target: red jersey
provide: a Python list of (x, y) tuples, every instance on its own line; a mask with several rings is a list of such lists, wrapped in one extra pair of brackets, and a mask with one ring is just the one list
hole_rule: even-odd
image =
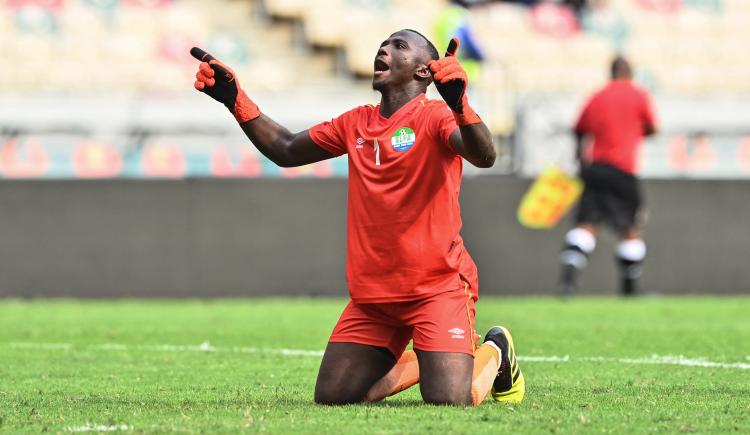
[(386, 119), (380, 115), (379, 106), (361, 106), (345, 113), (329, 122), (318, 124), (309, 130), (310, 137), (319, 146), (335, 155), (349, 154), (347, 260), (347, 280), (352, 300), (358, 303), (400, 302), (420, 299), (436, 293), (462, 289), (461, 280), (468, 282), (476, 294), (477, 272), (473, 261), (464, 247), (459, 231), (462, 225), (459, 202), (462, 168), (462, 159), (449, 143), (449, 135), (458, 128), (450, 110), (443, 101), (429, 100), (421, 93)]
[(637, 87), (629, 80), (613, 80), (589, 100), (579, 118), (575, 128), (577, 133), (593, 135), (592, 163), (607, 163), (631, 174), (635, 174), (637, 165), (636, 159), (638, 146), (641, 142), (646, 126), (655, 126), (654, 116), (647, 92)]

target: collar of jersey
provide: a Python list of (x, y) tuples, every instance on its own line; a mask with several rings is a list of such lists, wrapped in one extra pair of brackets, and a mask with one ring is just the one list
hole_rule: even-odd
[(402, 112), (409, 110), (420, 101), (426, 98), (426, 93), (420, 93), (419, 95), (413, 98), (413, 99), (406, 103), (398, 109), (388, 118), (384, 117), (380, 114), (380, 104), (375, 106), (375, 111), (378, 117), (383, 120), (388, 120), (395, 119), (396, 115), (400, 114)]

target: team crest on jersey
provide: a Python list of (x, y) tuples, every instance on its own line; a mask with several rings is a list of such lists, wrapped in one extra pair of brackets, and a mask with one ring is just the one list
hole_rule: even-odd
[(391, 142), (392, 147), (397, 151), (402, 152), (408, 151), (414, 144), (416, 137), (414, 132), (411, 128), (407, 127), (401, 127), (396, 130), (392, 137)]

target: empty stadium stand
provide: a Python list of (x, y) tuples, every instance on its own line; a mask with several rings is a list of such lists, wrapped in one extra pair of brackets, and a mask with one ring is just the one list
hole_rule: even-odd
[[(128, 154), (130, 143), (141, 141), (139, 153), (154, 143), (144, 140), (201, 124), (207, 139), (196, 146), (205, 158), (198, 163), (187, 154), (187, 174), (212, 174), (208, 158), (225, 142), (230, 143), (234, 161), (239, 161), (241, 137), (223, 140), (233, 127), (220, 107), (207, 100), (198, 102), (191, 87), (196, 64), (187, 52), (192, 45), (200, 45), (235, 68), (242, 83), (274, 117), (297, 129), (332, 116), (351, 105), (377, 101), (368, 88), (376, 46), (390, 33), (403, 27), (415, 28), (435, 40), (435, 22), (448, 5), (448, 0), (125, 0), (0, 0), (0, 141), (21, 147), (4, 150), (5, 168), (0, 161), (0, 174), (35, 173), (40, 165), (60, 169), (52, 175), (74, 173), (68, 157), (59, 157), (69, 140), (57, 141), (48, 138), (61, 134), (76, 137), (74, 144), (91, 137), (116, 143), (121, 156)], [(579, 16), (552, 0), (530, 8), (506, 2), (490, 2), (470, 9), (469, 23), (486, 57), (477, 80), (472, 83), (471, 98), (494, 133), (507, 138), (518, 130), (518, 104), (547, 97), (578, 101), (607, 80), (609, 60), (617, 53), (625, 53), (635, 63), (638, 79), (659, 97), (747, 100), (750, 88), (750, 0), (589, 0), (589, 8)], [(119, 174), (137, 174), (142, 165), (125, 160)], [(40, 142), (51, 156), (48, 160), (32, 158), (39, 153), (30, 144)], [(97, 159), (101, 150), (87, 146), (84, 155)], [(133, 139), (130, 132), (150, 132)]]

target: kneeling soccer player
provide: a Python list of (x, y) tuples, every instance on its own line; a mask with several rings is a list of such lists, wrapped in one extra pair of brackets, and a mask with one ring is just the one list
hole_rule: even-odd
[[(258, 150), (281, 167), (300, 166), (348, 153), (349, 169), (347, 276), (351, 299), (335, 327), (323, 357), (315, 390), (315, 401), (322, 404), (342, 404), (380, 400), (418, 383), (424, 400), (431, 404), (477, 405), (491, 392), (495, 401), (520, 402), (525, 392), (524, 378), (517, 363), (511, 334), (503, 327), (492, 328), (485, 336), (484, 344), (477, 348), (478, 337), (474, 330), (475, 302), (478, 298), (478, 273), (459, 233), (462, 224), (458, 198), (461, 184), (462, 158), (481, 168), (494, 165), (495, 155), (490, 131), (467, 103), (467, 76), (455, 56), (459, 41), (453, 39), (443, 60), (424, 35), (412, 30), (401, 30), (391, 35), (381, 44), (374, 61), (373, 88), (382, 94), (379, 106), (361, 106), (300, 133), (292, 133), (263, 114), (241, 89), (231, 69), (196, 47), (190, 52), (201, 62), (194, 87), (224, 104), (233, 113), (245, 133)], [(426, 99), (425, 91), (433, 79), (444, 101)], [(414, 351), (404, 351), (412, 338)]]

